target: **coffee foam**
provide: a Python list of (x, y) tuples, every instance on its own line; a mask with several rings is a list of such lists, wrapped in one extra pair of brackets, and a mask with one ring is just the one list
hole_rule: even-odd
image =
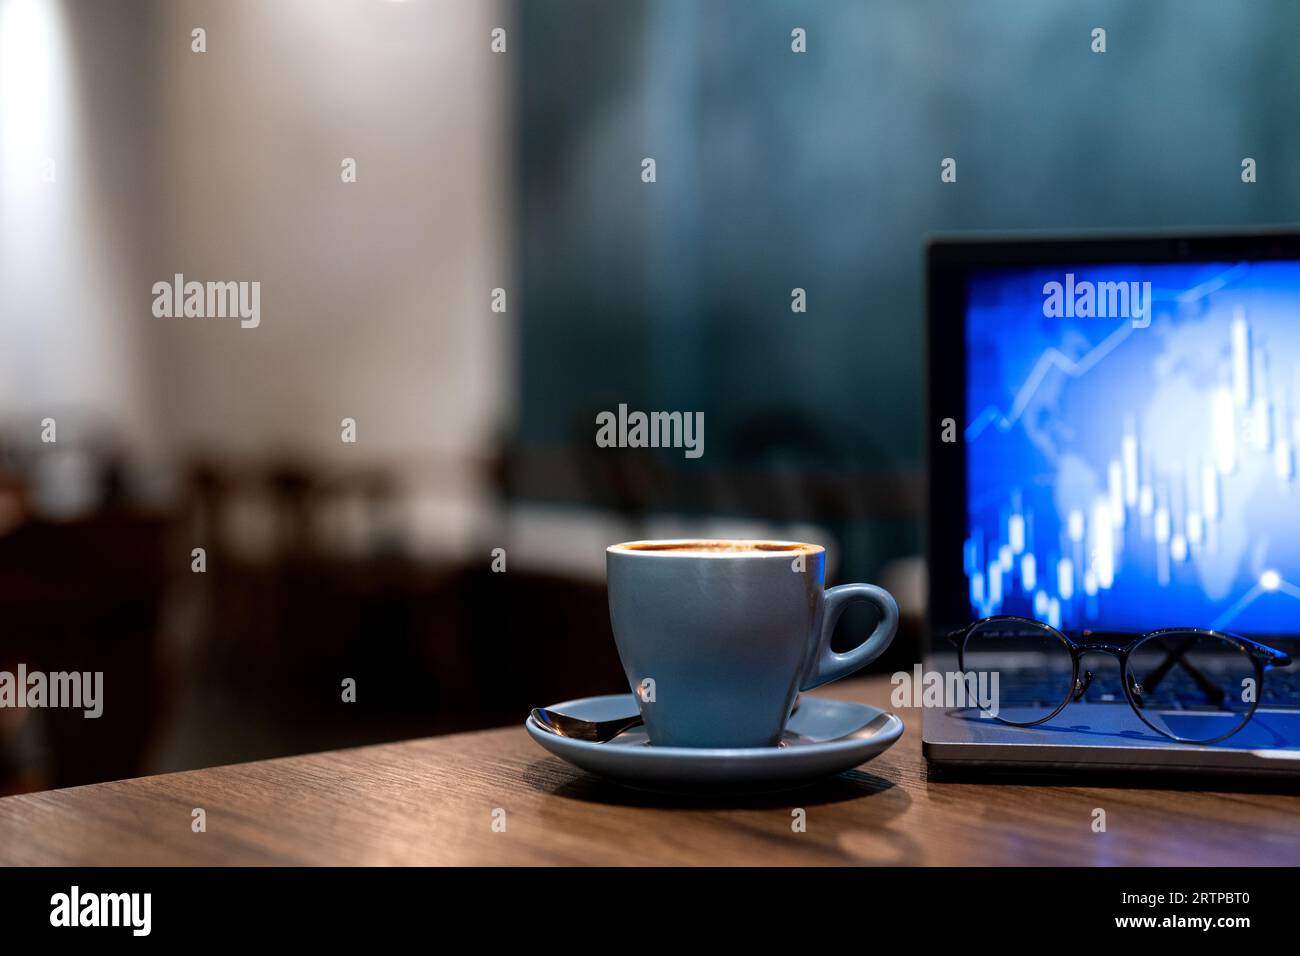
[(818, 553), (824, 549), (818, 545), (802, 543), (759, 540), (720, 540), (698, 539), (693, 540), (639, 541), (612, 545), (609, 550), (622, 552), (688, 555), (750, 555), (779, 554), (790, 555)]

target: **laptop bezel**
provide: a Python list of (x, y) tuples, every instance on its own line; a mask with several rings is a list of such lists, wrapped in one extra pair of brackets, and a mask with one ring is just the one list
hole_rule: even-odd
[[(966, 423), (966, 293), (970, 271), (982, 268), (1214, 261), (1300, 260), (1300, 230), (1290, 227), (1269, 230), (1144, 233), (1078, 233), (954, 234), (931, 237), (926, 244), (926, 407), (928, 496), (926, 550), (929, 579), (925, 629), (927, 653), (934, 648), (934, 639), (971, 621), (961, 554), (967, 533), (965, 444), (963, 433)], [(943, 420), (952, 419), (956, 425), (957, 441), (944, 442)]]

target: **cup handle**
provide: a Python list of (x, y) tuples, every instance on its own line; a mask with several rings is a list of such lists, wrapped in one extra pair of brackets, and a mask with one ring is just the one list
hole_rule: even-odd
[[(874, 660), (889, 646), (896, 632), (899, 614), (895, 599), (884, 589), (868, 584), (845, 584), (826, 590), (820, 646), (821, 650), (815, 669), (800, 689), (808, 690), (846, 676)], [(842, 655), (831, 650), (831, 638), (835, 627), (846, 606), (857, 599), (873, 604), (880, 613), (880, 620), (872, 634), (860, 645)]]

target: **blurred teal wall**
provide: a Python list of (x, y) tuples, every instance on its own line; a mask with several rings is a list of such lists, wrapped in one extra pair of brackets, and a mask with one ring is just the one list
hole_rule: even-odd
[[(916, 467), (923, 447), (923, 238), (951, 230), (1148, 228), (1288, 223), (1300, 218), (1300, 57), (1300, 2), (1229, 0), (1044, 0), (792, 3), (788, 0), (520, 1), (511, 34), (516, 103), (517, 299), (522, 385), (517, 441), (524, 446), (591, 445), (595, 412), (626, 401), (632, 408), (702, 410), (708, 422), (706, 464), (742, 455), (736, 435), (778, 410), (816, 431), (808, 443), (826, 457), (858, 467)], [(1242, 185), (1239, 164), (1246, 155), (1258, 161), (1258, 183)], [(792, 315), (789, 296), (796, 285), (808, 291), (808, 313)], [(942, 158), (958, 160), (958, 182), (940, 183)], [(641, 159), (656, 158), (658, 182), (641, 183)], [(807, 54), (790, 52), (794, 27), (807, 30)], [(1094, 26), (1107, 30), (1105, 54), (1089, 49)]]

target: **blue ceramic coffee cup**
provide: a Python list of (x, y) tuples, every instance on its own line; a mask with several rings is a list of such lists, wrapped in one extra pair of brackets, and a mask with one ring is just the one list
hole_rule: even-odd
[[(653, 746), (736, 748), (772, 746), (780, 741), (797, 693), (844, 677), (878, 657), (892, 641), (898, 621), (897, 604), (887, 591), (869, 584), (847, 584), (825, 590), (825, 550), (818, 545), (773, 541), (664, 540), (631, 542), (607, 547), (608, 594), (612, 627), (625, 673), (637, 701)], [(845, 654), (834, 653), (829, 645), (836, 622), (848, 603), (861, 600), (876, 606), (880, 621), (866, 641)]]

